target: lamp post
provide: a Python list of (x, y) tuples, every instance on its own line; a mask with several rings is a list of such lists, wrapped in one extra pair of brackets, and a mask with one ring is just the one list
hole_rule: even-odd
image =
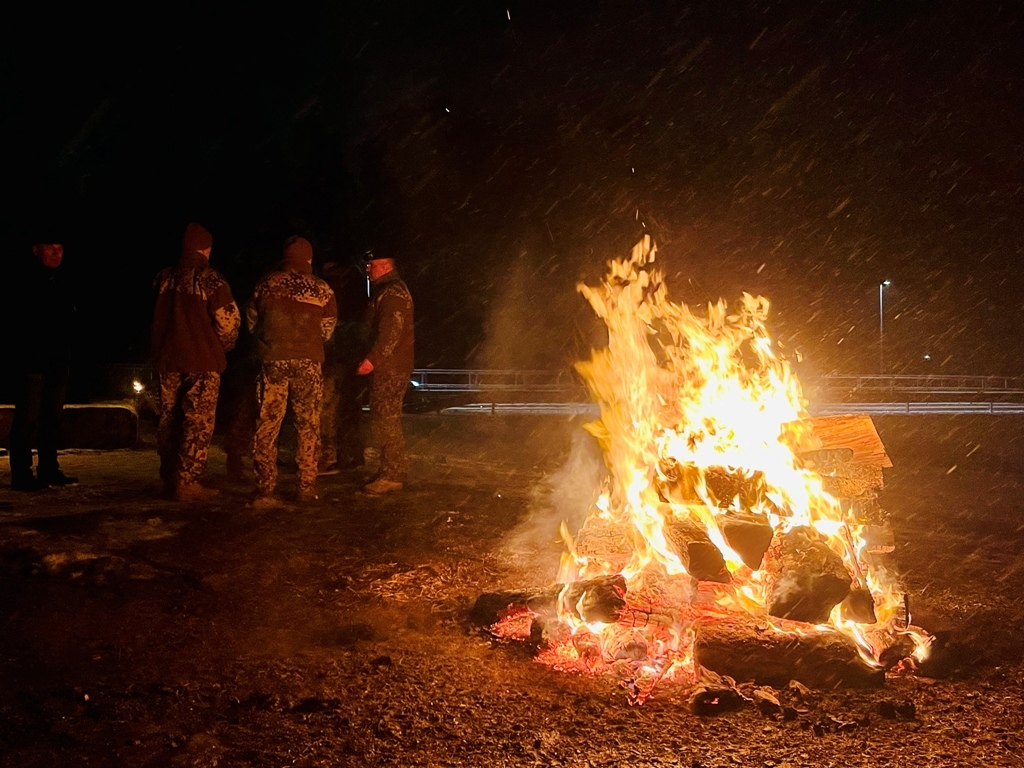
[(885, 289), (891, 285), (891, 280), (885, 279), (879, 285), (879, 374), (884, 374), (885, 369), (884, 360), (884, 297)]

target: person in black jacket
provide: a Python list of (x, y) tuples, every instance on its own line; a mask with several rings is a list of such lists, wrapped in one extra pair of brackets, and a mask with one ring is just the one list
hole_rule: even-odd
[[(68, 283), (61, 268), (64, 252), (63, 244), (51, 240), (32, 245), (33, 257), (14, 278), (7, 289), (16, 293), (19, 305), (30, 309), (26, 321), (15, 329), (11, 339), (11, 371), (13, 376), (15, 409), (10, 435), (9, 451), (12, 490), (31, 491), (77, 484), (78, 480), (63, 473), (59, 465), (57, 451), (60, 435), (60, 423), (65, 400), (69, 373), (71, 342), (75, 311)], [(38, 450), (38, 461), (35, 475), (32, 466), (32, 445), (34, 441)]]
[(331, 340), (325, 346), (325, 360), (323, 366), (324, 394), (321, 416), (321, 449), (318, 471), (319, 475), (335, 474), (343, 470), (364, 465), (364, 442), (362, 432), (362, 407), (366, 386), (366, 377), (357, 375), (356, 370), (363, 358), (367, 347), (363, 323), (368, 296), (366, 275), (358, 265), (338, 262), (328, 262), (323, 265), (322, 276), (334, 292), (338, 311), (338, 322)]

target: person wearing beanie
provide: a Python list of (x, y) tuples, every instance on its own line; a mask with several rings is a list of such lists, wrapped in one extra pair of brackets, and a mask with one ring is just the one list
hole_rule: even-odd
[(398, 273), (393, 260), (370, 252), (367, 256), (366, 267), (370, 285), (370, 297), (365, 320), (372, 343), (370, 350), (358, 368), (357, 374), (370, 376), (370, 406), (372, 435), (380, 451), (380, 465), (377, 474), (364, 488), (370, 494), (381, 494), (399, 490), (403, 487), (406, 468), (405, 443), (401, 419), (403, 401), (414, 365), (413, 301), (408, 288)]
[[(5, 362), (12, 379), (14, 399), (14, 414), (9, 437), (9, 455), (12, 491), (34, 491), (77, 484), (77, 478), (67, 476), (60, 469), (57, 450), (60, 439), (60, 424), (68, 381), (75, 310), (70, 285), (62, 269), (64, 247), (56, 233), (41, 233), (32, 247), (32, 256), (19, 265), (20, 269), (5, 286), (5, 306), (30, 308), (29, 322), (22, 323), (10, 334), (11, 350)], [(36, 475), (32, 469), (32, 443), (38, 445)]]
[(157, 447), (160, 458), (160, 472), (165, 494), (182, 501), (196, 501), (212, 498), (217, 492), (198, 483), (206, 464), (212, 436), (221, 376), (227, 365), (226, 354), (236, 343), (241, 325), (241, 314), (224, 277), (209, 265), (213, 236), (201, 225), (193, 222), (187, 225), (182, 238), (181, 256), (177, 265), (163, 270), (155, 278), (156, 303), (151, 329), (151, 350), (154, 368), (158, 376), (160, 413), (157, 431)]
[(316, 482), (320, 444), (320, 417), (323, 393), (322, 365), (325, 359), (324, 344), (332, 335), (337, 321), (337, 308), (335, 296), (329, 285), (312, 273), (313, 248), (306, 238), (292, 236), (285, 241), (281, 265), (258, 283), (246, 311), (246, 325), (254, 336), (261, 367), (257, 388), (258, 412), (253, 449), (255, 483), (254, 506), (269, 507), (279, 503), (276, 497), (278, 440), (282, 422), (290, 401), (298, 438), (296, 458), (299, 480), (297, 498), (301, 503), (317, 500)]

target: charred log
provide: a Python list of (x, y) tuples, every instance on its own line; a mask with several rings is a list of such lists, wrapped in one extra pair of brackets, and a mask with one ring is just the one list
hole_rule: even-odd
[(843, 619), (849, 621), (864, 624), (874, 624), (877, 620), (873, 597), (868, 589), (858, 586), (852, 589), (840, 605)]
[(770, 616), (815, 624), (826, 622), (833, 607), (843, 601), (850, 591), (852, 579), (841, 558), (835, 553), (808, 528), (802, 526), (783, 533), (777, 533), (766, 555), (765, 566), (768, 576), (767, 609)]
[(854, 449), (847, 447), (825, 448), (802, 452), (798, 454), (806, 467), (822, 475), (827, 475), (850, 463), (854, 457)]
[(722, 518), (720, 524), (724, 538), (729, 545), (742, 559), (745, 565), (754, 570), (760, 570), (764, 556), (772, 541), (774, 532), (766, 517), (750, 514), (730, 513)]
[(756, 486), (761, 477), (761, 472), (756, 472), (751, 476), (729, 472), (725, 468), (715, 467), (707, 469), (704, 477), (708, 493), (723, 506), (728, 505), (734, 498), (739, 497), (742, 502), (756, 497)]
[(739, 616), (726, 619), (707, 620), (697, 623), (694, 645), (694, 660), (703, 667), (741, 682), (752, 681), (760, 685), (783, 686), (795, 679), (812, 688), (857, 687), (875, 687), (884, 684), (884, 670), (868, 666), (861, 658), (853, 641), (835, 632), (784, 632), (759, 624), (755, 620)]
[[(615, 522), (591, 516), (576, 535), (575, 548), (577, 555), (605, 563), (617, 573), (627, 566), (638, 544), (629, 537), (640, 535), (630, 524)], [(685, 549), (677, 553), (684, 567), (689, 567)], [(671, 515), (671, 511), (666, 504), (663, 514)]]
[(557, 592), (553, 597), (548, 594), (549, 590), (532, 592), (520, 591), (485, 593), (479, 595), (469, 613), (468, 619), (478, 626), (487, 627), (505, 619), (517, 611), (534, 611), (534, 605), (538, 608), (547, 605), (557, 598)]
[(699, 716), (712, 716), (741, 709), (749, 702), (736, 687), (734, 682), (717, 674), (713, 671), (705, 668), (700, 681), (696, 684), (690, 694), (688, 702), (691, 712)]
[(587, 623), (597, 622), (610, 623), (618, 621), (620, 613), (625, 605), (626, 582), (623, 576), (617, 574), (612, 576), (576, 582), (569, 584), (561, 598), (563, 606)]
[(724, 467), (713, 467), (702, 469), (690, 464), (680, 464), (673, 461), (662, 461), (660, 465), (660, 478), (658, 482), (658, 491), (663, 500), (679, 504), (706, 503), (695, 489), (703, 487), (714, 504), (723, 509), (729, 507), (736, 498), (742, 508), (750, 508), (760, 505), (771, 505), (764, 495), (765, 482), (763, 472), (757, 471), (748, 474), (732, 471)]
[(670, 519), (665, 524), (665, 535), (673, 549), (684, 563), (688, 563), (688, 570), (692, 577), (698, 580), (714, 581), (724, 583), (729, 581), (730, 575), (726, 567), (724, 558), (720, 550), (711, 540), (703, 526), (690, 519)]
[(568, 585), (557, 584), (542, 590), (486, 593), (478, 597), (469, 613), (470, 620), (479, 626), (488, 627), (515, 614), (528, 611), (543, 617), (557, 617), (560, 597), (565, 608), (587, 622), (617, 622), (625, 604), (626, 581), (620, 574), (572, 583)]
[(883, 476), (881, 467), (850, 463), (830, 474), (822, 475), (822, 486), (825, 491), (838, 498), (845, 498), (856, 499), (875, 492), (883, 486)]

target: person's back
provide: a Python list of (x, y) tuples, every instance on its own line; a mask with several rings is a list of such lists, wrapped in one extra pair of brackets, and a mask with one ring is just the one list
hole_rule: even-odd
[(254, 438), (255, 506), (276, 505), (274, 494), (277, 481), (277, 442), (282, 420), (290, 402), (297, 432), (296, 462), (299, 476), (298, 500), (303, 501), (315, 500), (323, 379), (324, 343), (331, 337), (336, 323), (337, 309), (334, 295), (327, 283), (312, 274), (312, 245), (305, 239), (294, 235), (285, 242), (282, 267), (261, 280), (246, 311), (247, 326), (254, 335), (262, 364), (258, 386), (259, 412)]
[(227, 283), (220, 273), (209, 266), (206, 239), (210, 237), (201, 226), (193, 224), (186, 229), (181, 257), (177, 265), (163, 270), (157, 275), (154, 285), (157, 296), (151, 331), (151, 346), (154, 368), (158, 373), (167, 372), (195, 373), (207, 371), (221, 373), (226, 367), (225, 349), (230, 349), (237, 337), (239, 326), (237, 309)]
[(206, 464), (214, 424), (221, 374), (226, 369), (226, 353), (236, 344), (241, 324), (241, 317), (228, 285), (221, 275), (209, 266), (213, 236), (199, 224), (191, 223), (186, 227), (182, 240), (182, 253), (177, 266), (162, 270), (155, 279), (156, 301), (151, 329), (151, 354), (159, 382), (160, 418), (156, 432), (164, 492), (180, 500), (197, 500), (211, 496), (214, 492), (199, 485), (199, 478)]
[(305, 359), (324, 362), (324, 344), (322, 330), (322, 318), (325, 306), (334, 304), (333, 294), (324, 282), (313, 275), (286, 270), (272, 272), (257, 287), (252, 300), (260, 320), (253, 327), (258, 355), (263, 361)]

